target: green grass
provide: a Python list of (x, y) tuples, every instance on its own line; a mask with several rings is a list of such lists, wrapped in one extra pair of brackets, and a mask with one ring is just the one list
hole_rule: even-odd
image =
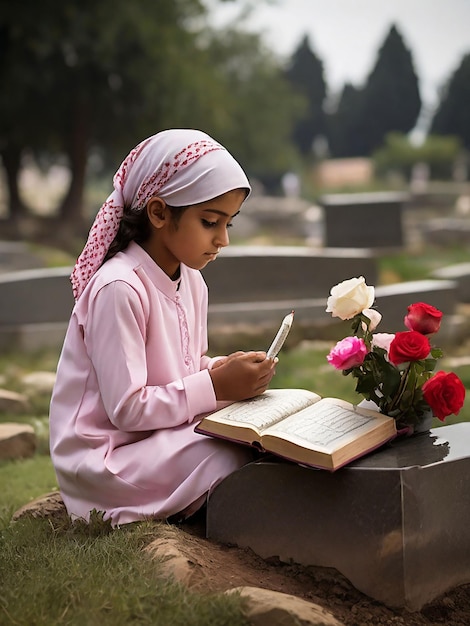
[(420, 249), (403, 251), (383, 256), (378, 259), (378, 267), (380, 279), (380, 284), (387, 284), (415, 280), (420, 280), (430, 278), (432, 272), (442, 267), (459, 263), (468, 262), (468, 249), (464, 246), (455, 246), (443, 249), (435, 246), (427, 246)]
[(0, 534), (0, 623), (30, 626), (59, 624), (97, 626), (116, 626), (132, 624), (150, 624), (154, 626), (187, 625), (241, 626), (246, 623), (241, 613), (239, 598), (218, 594), (204, 595), (192, 593), (172, 580), (162, 578), (159, 574), (159, 563), (143, 556), (143, 547), (158, 534), (157, 524), (148, 522), (128, 525), (114, 532), (98, 521), (95, 528), (82, 525), (53, 524), (47, 520), (24, 518), (13, 524), (5, 524)]
[(6, 461), (0, 462), (0, 482), (2, 486), (0, 494), (0, 518), (9, 520), (14, 511), (42, 494), (52, 491), (58, 488), (54, 470), (49, 455), (37, 454), (32, 458), (14, 461)]

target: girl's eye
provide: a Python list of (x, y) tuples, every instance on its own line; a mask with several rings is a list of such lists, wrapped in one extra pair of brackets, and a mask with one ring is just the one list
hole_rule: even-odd
[(205, 219), (203, 219), (201, 220), (204, 227), (208, 228), (212, 228), (216, 226), (217, 226), (217, 222), (213, 222)]
[[(203, 218), (201, 219), (202, 223), (205, 228), (213, 228), (217, 226), (218, 226), (218, 222), (216, 220), (215, 222), (207, 220)], [(226, 226), (226, 228), (230, 228), (234, 225), (232, 223), (228, 223)]]

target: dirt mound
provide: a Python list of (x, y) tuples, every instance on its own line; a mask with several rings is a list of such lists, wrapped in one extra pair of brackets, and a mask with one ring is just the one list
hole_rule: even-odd
[(379, 625), (434, 626), (444, 624), (448, 626), (468, 626), (470, 622), (470, 584), (456, 588), (427, 605), (419, 612), (411, 613), (404, 609), (390, 609), (366, 596), (354, 588), (344, 576), (334, 569), (317, 567), (306, 567), (294, 564), (283, 564), (277, 560), (265, 561), (249, 550), (220, 545), (206, 539), (204, 525), (201, 520), (180, 524), (180, 540), (185, 551), (191, 551), (199, 573), (193, 586), (199, 591), (220, 591), (239, 586), (256, 586), (297, 596), (323, 607), (347, 626), (375, 626)]

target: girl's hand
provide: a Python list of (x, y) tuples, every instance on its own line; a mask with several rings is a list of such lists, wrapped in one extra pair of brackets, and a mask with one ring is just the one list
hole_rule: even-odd
[(264, 351), (257, 352), (238, 352), (228, 356), (209, 371), (214, 388), (217, 400), (234, 401), (247, 399), (261, 394), (267, 389), (272, 378), (275, 373), (275, 366), (278, 359), (267, 359)]
[(225, 363), (230, 359), (245, 354), (244, 352), (240, 351), (239, 351), (226, 356), (218, 357), (216, 361), (212, 364), (211, 370), (216, 368)]

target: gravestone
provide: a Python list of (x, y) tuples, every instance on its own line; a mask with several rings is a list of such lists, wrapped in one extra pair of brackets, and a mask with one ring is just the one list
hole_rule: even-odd
[(468, 303), (470, 302), (470, 262), (466, 262), (440, 268), (433, 272), (432, 277), (439, 280), (450, 280), (455, 282), (457, 286), (457, 297), (459, 302)]
[(0, 241), (0, 274), (13, 271), (42, 267), (43, 263), (40, 257), (30, 250), (30, 248), (25, 242), (15, 241)]
[(209, 299), (211, 304), (246, 302), (260, 302), (319, 297), (326, 299), (332, 286), (352, 276), (364, 276), (369, 284), (375, 284), (377, 280), (377, 263), (374, 255), (370, 250), (356, 249), (315, 249), (305, 246), (231, 246), (222, 250), (216, 262), (209, 264), (201, 271), (209, 287)]
[(271, 457), (247, 465), (229, 476), (217, 486), (209, 497), (207, 515), (207, 537), (220, 542), (249, 548), (263, 558), (277, 557), (282, 561), (337, 569), (360, 591), (390, 607), (405, 607), (413, 612), (451, 588), (470, 582), (470, 524), (470, 422), (432, 429), (429, 433), (397, 439), (379, 450), (333, 473), (306, 467)]
[(458, 300), (457, 295), (457, 283), (452, 280), (446, 280), (428, 279), (430, 280), (409, 281), (375, 287), (375, 307), (384, 316), (378, 329), (382, 332), (394, 333), (398, 331), (406, 330), (403, 321), (409, 305), (419, 302), (425, 302), (439, 309), (444, 315), (441, 330), (441, 337), (446, 331), (446, 326), (455, 313)]
[(303, 239), (305, 235), (305, 224), (306, 213), (310, 206), (309, 202), (299, 197), (292, 196), (288, 197), (277, 197), (252, 194), (244, 204), (242, 210), (234, 221), (234, 227), (233, 231), (234, 237), (257, 236), (261, 234), (265, 236), (274, 236), (286, 238)]
[[(295, 309), (295, 323), (292, 339), (304, 332), (306, 337), (328, 334), (331, 338), (342, 335), (342, 329), (325, 311), (327, 298), (332, 286), (352, 276), (364, 276), (368, 284), (377, 284), (377, 257), (372, 250), (328, 248), (318, 250), (307, 246), (232, 246), (222, 251), (218, 260), (204, 268), (203, 274), (209, 288), (209, 304), (208, 319), (210, 336), (224, 335), (235, 330), (251, 335), (272, 332), (278, 326), (285, 315)], [(0, 347), (4, 349), (13, 346), (28, 350), (61, 345), (74, 303), (70, 281), (71, 267), (19, 271), (0, 274)], [(413, 302), (425, 301), (442, 310), (445, 315), (441, 337), (455, 312), (457, 283), (449, 280), (409, 281), (376, 288), (376, 305), (384, 317), (379, 330), (393, 332), (402, 328), (406, 307)]]
[(71, 268), (48, 268), (18, 271), (0, 275), (0, 301), (2, 305), (0, 309), (0, 326), (63, 321), (69, 318), (73, 305), (73, 297), (69, 279)]
[(467, 218), (449, 217), (430, 219), (423, 227), (423, 231), (422, 236), (425, 243), (441, 246), (467, 245), (470, 241), (470, 224)]
[(12, 272), (0, 275), (0, 300), (2, 304), (0, 308), (0, 347), (9, 347), (13, 344), (20, 348), (33, 350), (48, 345), (61, 345), (74, 303), (69, 277), (71, 270), (70, 266), (60, 268), (45, 268)]
[(324, 195), (319, 200), (319, 204), (324, 208), (325, 230), (325, 246), (331, 247), (388, 248), (401, 248), (404, 244), (403, 223), (403, 207), (408, 198), (408, 194), (391, 192), (338, 194)]
[(353, 275), (363, 275), (369, 284), (377, 282), (377, 264), (375, 256), (370, 250), (354, 249), (315, 249), (305, 246), (230, 246), (221, 252), (216, 262), (201, 270), (209, 288), (209, 305), (208, 320), (210, 333), (224, 329), (258, 332), (267, 327), (273, 330), (291, 310), (295, 310), (295, 333), (302, 328), (311, 328), (319, 325), (324, 327), (331, 324), (331, 317), (325, 313), (327, 297), (332, 286)]

